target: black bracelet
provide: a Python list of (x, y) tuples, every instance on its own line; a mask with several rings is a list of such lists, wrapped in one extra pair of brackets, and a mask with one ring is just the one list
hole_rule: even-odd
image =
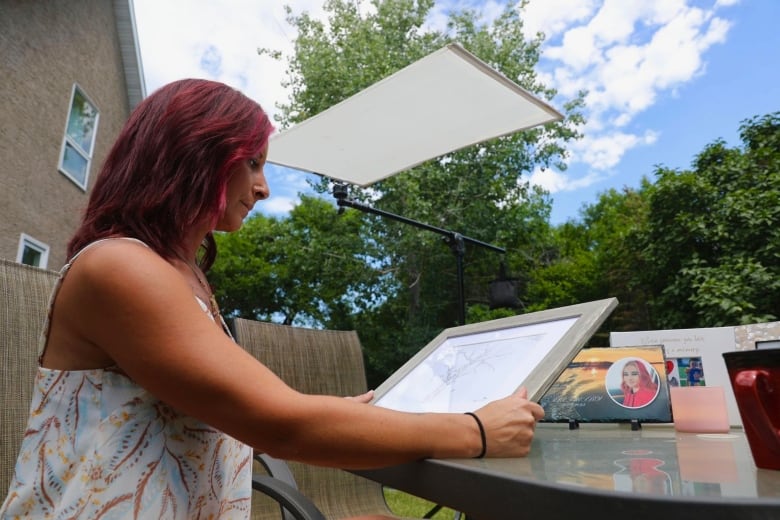
[(482, 449), (479, 455), (473, 458), (483, 458), (486, 454), (487, 446), (486, 435), (484, 427), (481, 421), (474, 412), (465, 412), (465, 414), (470, 416), (474, 418), (478, 426), (480, 433), (482, 444)]

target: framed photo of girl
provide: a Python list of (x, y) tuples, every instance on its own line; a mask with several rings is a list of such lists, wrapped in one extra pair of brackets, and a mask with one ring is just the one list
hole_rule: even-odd
[(659, 345), (629, 347), (585, 348), (578, 353), (540, 401), (545, 410), (544, 422), (642, 422), (667, 423), (672, 422), (671, 406), (668, 383), (665, 373), (665, 361), (663, 347)]

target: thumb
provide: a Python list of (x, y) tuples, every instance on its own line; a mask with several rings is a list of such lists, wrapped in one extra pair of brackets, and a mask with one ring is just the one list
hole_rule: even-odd
[(527, 392), (527, 388), (524, 386), (520, 386), (514, 393), (515, 396), (525, 399), (527, 399), (528, 394)]
[(374, 396), (374, 390), (370, 390), (362, 394), (355, 396), (346, 396), (345, 399), (356, 401), (362, 403), (370, 403)]

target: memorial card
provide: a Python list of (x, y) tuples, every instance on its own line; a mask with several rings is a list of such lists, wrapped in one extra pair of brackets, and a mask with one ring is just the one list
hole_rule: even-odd
[(665, 423), (672, 422), (671, 407), (665, 369), (664, 351), (662, 345), (613, 348), (587, 348), (580, 351), (539, 402), (545, 409), (544, 422), (656, 422)]

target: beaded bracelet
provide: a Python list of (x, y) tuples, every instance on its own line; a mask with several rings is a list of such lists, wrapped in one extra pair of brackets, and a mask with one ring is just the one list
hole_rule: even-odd
[(479, 455), (473, 458), (482, 458), (485, 456), (487, 448), (486, 435), (484, 427), (481, 421), (474, 412), (465, 412), (465, 414), (470, 416), (474, 418), (477, 423), (480, 433), (482, 444), (482, 449)]

